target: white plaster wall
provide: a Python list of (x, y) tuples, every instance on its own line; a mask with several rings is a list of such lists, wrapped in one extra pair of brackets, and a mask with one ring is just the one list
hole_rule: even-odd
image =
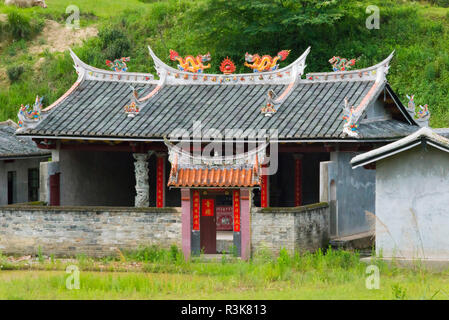
[(426, 151), (419, 146), (394, 156), (377, 162), (376, 175), (376, 248), (378, 254), (382, 253), (384, 257), (423, 258), (434, 259), (449, 259), (449, 154), (429, 146)]

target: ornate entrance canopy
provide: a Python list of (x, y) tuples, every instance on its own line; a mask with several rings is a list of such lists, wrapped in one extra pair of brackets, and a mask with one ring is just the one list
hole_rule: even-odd
[(171, 142), (165, 141), (169, 151), (169, 160), (171, 163), (171, 168), (168, 186), (181, 188), (186, 187), (190, 188), (207, 187), (233, 188), (252, 187), (260, 187), (262, 182), (261, 165), (264, 161), (267, 143), (265, 143), (251, 151), (242, 154), (222, 157), (218, 156), (210, 157), (199, 155), (193, 155), (170, 143)]

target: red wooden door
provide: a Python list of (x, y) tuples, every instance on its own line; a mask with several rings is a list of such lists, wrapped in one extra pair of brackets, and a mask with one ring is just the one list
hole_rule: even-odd
[(216, 245), (216, 227), (215, 198), (203, 198), (202, 201), (201, 213), (200, 224), (200, 246), (205, 254), (217, 254)]
[(59, 206), (60, 204), (60, 173), (55, 173), (57, 174), (50, 175), (50, 206)]

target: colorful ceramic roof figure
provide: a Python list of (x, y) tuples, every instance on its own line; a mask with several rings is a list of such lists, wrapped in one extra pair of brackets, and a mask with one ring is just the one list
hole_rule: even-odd
[(415, 108), (414, 95), (408, 96), (410, 95), (406, 95), (406, 97), (407, 97), (409, 101), (408, 102), (407, 109), (408, 109), (414, 113), (415, 113)]
[(126, 72), (128, 69), (126, 63), (130, 61), (130, 57), (123, 57), (119, 59), (115, 59), (113, 62), (109, 60), (106, 60), (106, 65), (112, 70), (118, 72)]
[(234, 63), (228, 58), (230, 57), (226, 57), (222, 62), (220, 66), (220, 71), (224, 73), (225, 74), (231, 74), (235, 72), (236, 68)]
[[(309, 48), (291, 64), (282, 68), (257, 74), (252, 73), (230, 74), (195, 74), (170, 67), (149, 48), (150, 55), (153, 59), (158, 77), (157, 81), (150, 73), (118, 72), (98, 69), (84, 63), (71, 51), (78, 77), (77, 81), (66, 93), (41, 112), (41, 120), (36, 127), (23, 130), (19, 135), (27, 135), (39, 139), (61, 139), (68, 137), (79, 139), (116, 140), (162, 141), (164, 137), (184, 131), (193, 137), (196, 131), (192, 129), (194, 122), (201, 121), (202, 125), (223, 132), (227, 130), (242, 130), (239, 139), (249, 139), (260, 130), (266, 130), (269, 137), (275, 133), (277, 141), (309, 142), (314, 141), (382, 141), (396, 139), (407, 135), (416, 130), (417, 122), (407, 111), (388, 83), (386, 77), (393, 54), (374, 66), (358, 70), (316, 73), (309, 73), (303, 78)], [(354, 106), (354, 124), (359, 125), (356, 137), (349, 137), (341, 131), (346, 121), (342, 117), (342, 105), (346, 96), (350, 106)], [(124, 106), (129, 103), (129, 88), (131, 84), (139, 93), (139, 113), (134, 117), (127, 117), (123, 110)], [(270, 89), (278, 95), (273, 100), (276, 112), (269, 117), (261, 115), (261, 108), (266, 101)], [(384, 108), (385, 117), (371, 118), (373, 108)]]
[(130, 86), (132, 92), (131, 95), (131, 103), (127, 105), (125, 105), (124, 110), (127, 115), (132, 118), (138, 114), (139, 114), (140, 110), (139, 106), (140, 104), (137, 91), (133, 86)]
[(329, 61), (329, 63), (331, 63), (333, 70), (334, 71), (345, 71), (349, 70), (352, 66), (354, 66), (357, 60), (358, 59), (350, 59), (350, 60), (343, 58), (338, 57), (340, 56), (333, 56)]
[(277, 96), (274, 91), (270, 89), (267, 94), (267, 96), (265, 104), (261, 109), (261, 113), (265, 115), (266, 116), (271, 117), (276, 111), (274, 104), (275, 103), (274, 101), (277, 97)]
[(359, 125), (355, 123), (355, 121), (354, 106), (350, 107), (349, 108), (349, 103), (347, 98), (345, 98), (344, 103), (345, 101), (343, 120), (345, 120), (345, 122), (343, 126), (343, 133), (351, 137), (358, 137), (358, 133), (356, 132)]
[(265, 55), (261, 57), (257, 54), (253, 54), (245, 53), (245, 61), (244, 65), (250, 68), (255, 72), (259, 72), (272, 71), (277, 70), (279, 66), (277, 61), (284, 61), (290, 53), (290, 50), (282, 50), (273, 58), (269, 55)]
[(179, 55), (176, 51), (170, 49), (170, 59), (173, 61), (178, 61), (178, 69), (182, 71), (187, 71), (193, 73), (202, 73), (206, 69), (210, 68), (212, 66), (209, 64), (203, 64), (211, 60), (211, 56), (209, 52), (205, 55), (199, 55), (195, 57), (189, 55), (184, 58)]
[(423, 106), (421, 105), (419, 106), (420, 110), (418, 111), (417, 116), (416, 122), (422, 127), (429, 127), (430, 115), (431, 117), (429, 109), (428, 111), (428, 106), (427, 104)]
[(18, 117), (19, 121), (18, 124), (21, 129), (19, 130), (22, 130), (33, 127), (38, 124), (41, 118), (41, 114), (43, 97), (39, 98), (39, 96), (36, 96), (35, 102), (33, 106), (31, 108), (28, 104), (25, 106), (22, 104), (20, 108), (18, 113)]

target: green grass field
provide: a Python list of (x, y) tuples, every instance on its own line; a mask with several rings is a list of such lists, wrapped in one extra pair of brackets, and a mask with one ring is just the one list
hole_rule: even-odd
[[(290, 255), (285, 250), (275, 257), (261, 251), (249, 262), (237, 261), (226, 257), (213, 262), (196, 259), (185, 262), (178, 248), (167, 250), (152, 248), (142, 249), (135, 253), (100, 259), (93, 259), (82, 256), (73, 261), (38, 257), (31, 263), (10, 263), (4, 255), (0, 257), (0, 299), (295, 299), (449, 299), (449, 270), (437, 273), (433, 273), (422, 268), (418, 264), (412, 269), (400, 269), (393, 264), (389, 266), (379, 260), (371, 262), (379, 268), (380, 279), (379, 289), (366, 289), (367, 265), (361, 262), (357, 253), (329, 250), (325, 253), (319, 252)], [(65, 271), (68, 265), (76, 265), (80, 271), (80, 289), (67, 289), (66, 282), (69, 275)]]
[(348, 279), (342, 280), (332, 279), (332, 276), (323, 278), (312, 272), (303, 272), (292, 275), (290, 279), (284, 280), (251, 279), (245, 275), (210, 275), (121, 272), (80, 272), (80, 290), (74, 289), (70, 290), (66, 288), (66, 280), (69, 275), (62, 271), (1, 271), (0, 276), (0, 299), (270, 299), (296, 300), (305, 299), (344, 299), (449, 299), (449, 275), (440, 275), (401, 274), (380, 276), (380, 289), (368, 290), (365, 286), (365, 277), (363, 273), (356, 275), (339, 275)]

